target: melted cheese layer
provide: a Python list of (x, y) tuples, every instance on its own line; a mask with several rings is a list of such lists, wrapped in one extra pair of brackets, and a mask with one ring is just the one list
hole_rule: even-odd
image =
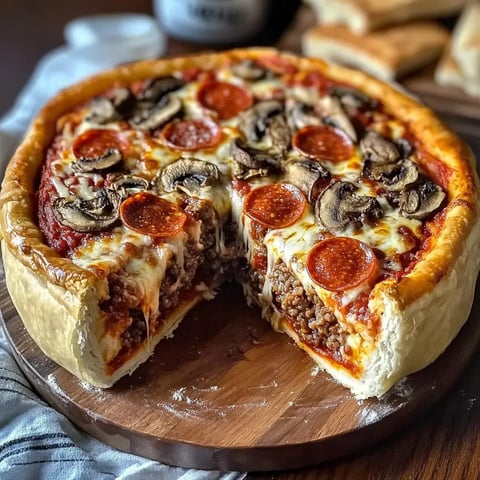
[[(238, 233), (239, 248), (251, 264), (255, 243), (251, 237), (251, 220), (243, 214), (243, 199), (230, 185), (233, 162), (230, 153), (231, 140), (241, 135), (238, 117), (221, 122), (222, 140), (214, 149), (183, 152), (169, 148), (158, 137), (129, 128), (118, 122), (110, 122), (104, 126), (85, 120), (88, 110), (86, 106), (82, 112), (83, 120), (78, 124), (65, 122), (57, 160), (52, 162), (53, 183), (58, 195), (64, 197), (94, 198), (97, 187), (102, 186), (103, 178), (100, 174), (77, 174), (73, 182), (71, 165), (75, 160), (72, 150), (72, 144), (77, 136), (91, 128), (107, 128), (120, 131), (130, 144), (129, 152), (123, 160), (123, 167), (130, 173), (152, 181), (164, 167), (181, 158), (192, 157), (216, 164), (223, 176), (219, 183), (201, 190), (199, 196), (212, 204), (218, 215), (216, 230), (216, 252), (223, 252), (225, 248), (222, 232), (225, 224), (229, 222)], [(180, 273), (173, 288), (180, 286), (185, 270), (184, 259), (187, 240), (192, 238), (200, 244), (201, 222), (193, 222), (188, 231), (158, 242), (147, 236), (136, 233), (123, 226), (116, 227), (112, 232), (88, 242), (75, 251), (72, 260), (76, 265), (104, 276), (114, 273), (121, 275), (126, 284), (132, 284), (140, 299), (141, 308), (148, 328), (159, 315), (159, 292), (169, 263), (173, 261), (178, 265)], [(323, 238), (314, 220), (313, 206), (309, 205), (302, 217), (293, 226), (268, 231), (263, 241), (267, 251), (267, 272), (260, 296), (256, 297), (248, 286), (244, 285), (247, 296), (262, 305), (264, 314), (277, 329), (280, 316), (272, 310), (272, 288), (270, 277), (276, 262), (280, 259), (301, 282), (307, 292), (314, 291), (326, 305), (331, 306), (340, 322), (345, 323), (348, 319), (343, 318), (342, 307), (353, 301), (370, 286), (361, 285), (342, 294), (340, 300), (332, 301), (332, 294), (313, 282), (306, 269), (306, 257), (310, 249)], [(373, 224), (350, 226), (340, 233), (333, 234), (355, 238), (380, 251), (390, 260), (389, 270), (401, 270), (398, 256), (412, 249), (411, 239), (402, 234), (400, 227), (408, 228), (414, 235), (421, 237), (421, 221), (406, 219), (383, 198), (378, 196), (374, 188), (361, 181), (362, 160), (357, 147), (353, 156), (345, 161), (335, 162), (319, 161), (336, 178), (355, 183), (359, 194), (377, 197), (385, 215)], [(258, 99), (276, 98), (279, 89), (287, 99), (314, 105), (321, 98), (318, 89), (296, 85), (286, 86), (279, 77), (249, 83), (235, 78), (229, 68), (225, 67), (216, 73), (217, 79), (231, 82), (248, 89)], [(194, 81), (168, 95), (182, 99), (184, 118), (202, 118), (215, 115), (198, 103), (196, 95), (200, 85), (199, 81)], [(393, 138), (400, 138), (404, 133), (404, 127), (394, 120), (382, 121), (370, 127), (381, 132), (387, 130)], [(118, 334), (105, 336), (102, 341), (107, 362), (121, 349), (121, 340)], [(279, 176), (253, 179), (249, 182), (252, 189), (283, 178)], [(290, 148), (284, 157), (287, 161), (302, 159), (302, 153)], [(359, 336), (350, 335), (348, 342), (355, 350), (361, 349)], [(170, 201), (179, 202), (183, 194), (176, 192), (162, 196)], [(256, 148), (269, 148), (272, 144), (267, 140), (256, 144)]]

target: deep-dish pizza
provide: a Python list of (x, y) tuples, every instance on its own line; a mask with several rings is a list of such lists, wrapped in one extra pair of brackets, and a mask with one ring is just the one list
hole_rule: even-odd
[(8, 289), (29, 333), (46, 354), (81, 379), (106, 388), (146, 360), (159, 340), (170, 335), (183, 317), (200, 299), (211, 299), (225, 278), (233, 277), (243, 285), (247, 301), (258, 305), (275, 330), (286, 332), (316, 362), (359, 397), (380, 396), (402, 377), (428, 365), (446, 348), (469, 316), (480, 257), (476, 252), (479, 235), (477, 185), (472, 156), (463, 144), (425, 107), (386, 84), (356, 71), (268, 49), (248, 49), (190, 57), (137, 63), (112, 70), (63, 91), (41, 111), (9, 165), (1, 194), (2, 247)]

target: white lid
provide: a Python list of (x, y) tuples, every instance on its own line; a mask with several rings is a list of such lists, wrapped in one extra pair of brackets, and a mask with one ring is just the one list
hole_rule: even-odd
[(120, 63), (141, 59), (157, 57), (164, 53), (166, 44), (164, 35), (155, 19), (147, 15), (137, 14), (106, 14), (100, 15), (81, 17), (70, 22), (64, 27), (64, 36), (68, 45), (74, 49), (82, 50), (86, 47), (96, 44), (103, 49), (108, 48), (115, 62)]

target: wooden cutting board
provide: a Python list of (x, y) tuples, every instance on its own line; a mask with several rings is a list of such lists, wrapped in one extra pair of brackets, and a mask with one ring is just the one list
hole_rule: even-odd
[(246, 307), (239, 286), (225, 286), (214, 301), (199, 305), (183, 322), (173, 338), (160, 342), (153, 357), (128, 378), (122, 380), (111, 389), (101, 390), (84, 384), (43, 355), (24, 329), (4, 285), (0, 281), (0, 305), (7, 334), (19, 365), (41, 396), (85, 431), (119, 449), (171, 464), (194, 468), (251, 471), (289, 469), (314, 465), (364, 448), (390, 435), (413, 420), (451, 387), (475, 352), (480, 339), (479, 304), (475, 304), (471, 317), (447, 351), (430, 367), (402, 381), (380, 400), (357, 401), (343, 388), (317, 369), (306, 355), (294, 346), (286, 335), (274, 333), (266, 322), (261, 319), (258, 309)]
[[(85, 431), (119, 449), (170, 464), (196, 468), (250, 471), (270, 471), (312, 466), (368, 447), (405, 427), (435, 402), (453, 385), (477, 350), (480, 339), (480, 301), (476, 302), (469, 320), (447, 351), (431, 366), (401, 382), (380, 400), (357, 401), (343, 388), (317, 369), (306, 355), (295, 347), (285, 335), (274, 333), (266, 322), (261, 319), (259, 309), (247, 308), (239, 287), (226, 285), (213, 302), (202, 304), (186, 317), (172, 339), (160, 343), (153, 357), (130, 376), (106, 391), (84, 384), (43, 355), (25, 330), (12, 304), (0, 274), (0, 307), (8, 337), (20, 366), (42, 397)], [(431, 68), (404, 80), (404, 85), (439, 112), (454, 116), (451, 126), (461, 133), (477, 138), (480, 115), (480, 100), (473, 100), (455, 89), (444, 89), (434, 85)], [(278, 46), (298, 53), (300, 34), (315, 20), (303, 6), (290, 30)]]

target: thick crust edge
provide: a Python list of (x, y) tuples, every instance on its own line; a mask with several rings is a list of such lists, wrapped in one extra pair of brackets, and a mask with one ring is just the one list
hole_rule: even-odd
[[(63, 114), (115, 83), (126, 83), (156, 75), (165, 75), (175, 70), (194, 67), (213, 68), (226, 60), (277, 54), (274, 49), (249, 49), (190, 57), (142, 62), (117, 68), (86, 80), (62, 92), (49, 102), (37, 117), (7, 168), (0, 198), (0, 224), (3, 235), (2, 244), (8, 287), (15, 305), (32, 336), (46, 354), (73, 373), (94, 384), (102, 386), (113, 383), (104, 379), (98, 369), (99, 359), (98, 346), (90, 335), (95, 332), (98, 301), (105, 292), (106, 283), (95, 278), (93, 274), (74, 265), (43, 244), (41, 233), (34, 221), (34, 192), (45, 149), (55, 134), (56, 120)], [(431, 360), (442, 351), (440, 347), (420, 361), (416, 352), (396, 353), (389, 359), (381, 356), (382, 349), (395, 349), (398, 342), (412, 341), (413, 337), (398, 331), (396, 324), (417, 322), (417, 339), (412, 343), (422, 349), (423, 332), (443, 325), (447, 332), (443, 343), (450, 341), (466, 319), (472, 303), (472, 292), (479, 266), (472, 249), (479, 237), (478, 216), (477, 181), (473, 170), (474, 160), (466, 146), (438, 120), (432, 112), (392, 87), (360, 72), (329, 64), (317, 59), (300, 58), (283, 53), (283, 61), (304, 70), (319, 70), (340, 81), (345, 81), (383, 102), (384, 108), (406, 123), (411, 134), (422, 142), (434, 156), (441, 159), (451, 171), (448, 187), (448, 194), (451, 206), (447, 212), (440, 236), (412, 271), (397, 284), (385, 282), (378, 285), (374, 291), (373, 307), (382, 315), (382, 332), (378, 357), (371, 365), (385, 372), (396, 372), (385, 378), (378, 373), (364, 380), (365, 385), (380, 382), (383, 389), (392, 384), (401, 376)], [(449, 309), (456, 314), (445, 315), (436, 322), (418, 319), (427, 309), (435, 309), (440, 293), (451, 301), (460, 297), (459, 290), (463, 292), (463, 307)], [(358, 388), (347, 379), (344, 383), (360, 395), (379, 394), (370, 387)], [(176, 313), (172, 326), (184, 315), (187, 308)], [(141, 352), (138, 363), (146, 359), (150, 352)], [(62, 318), (62, 322), (52, 321), (54, 311)], [(30, 291), (44, 292), (31, 299)], [(134, 368), (130, 365), (127, 370), (118, 372), (119, 376)], [(395, 362), (404, 363), (400, 369)]]
[[(169, 337), (189, 310), (204, 296), (202, 292), (187, 301), (182, 302), (162, 324), (162, 328), (136, 351), (135, 356), (130, 359), (111, 375), (106, 374), (102, 352), (98, 341), (100, 337), (98, 317), (99, 313), (98, 302), (98, 292), (94, 285), (78, 294), (61, 286), (56, 285), (35, 273), (21, 262), (2, 244), (2, 253), (7, 285), (16, 309), (30, 335), (45, 354), (77, 377), (97, 387), (106, 388), (110, 387), (123, 376), (132, 372), (150, 357), (155, 347), (162, 338)], [(33, 301), (31, 292), (39, 292), (40, 301)]]
[(480, 236), (480, 223), (477, 223), (469, 236), (463, 243), (462, 253), (449, 272), (442, 279), (432, 291), (425, 294), (407, 307), (403, 308), (398, 299), (387, 292), (382, 292), (369, 307), (380, 315), (382, 327), (375, 348), (370, 355), (365, 356), (362, 373), (358, 377), (338, 366), (303, 343), (287, 321), (282, 319), (279, 329), (289, 335), (299, 347), (308, 353), (314, 361), (350, 390), (358, 398), (381, 397), (396, 383), (405, 376), (425, 368), (441, 355), (458, 333), (468, 318), (473, 301), (477, 276), (480, 262), (476, 253)]

